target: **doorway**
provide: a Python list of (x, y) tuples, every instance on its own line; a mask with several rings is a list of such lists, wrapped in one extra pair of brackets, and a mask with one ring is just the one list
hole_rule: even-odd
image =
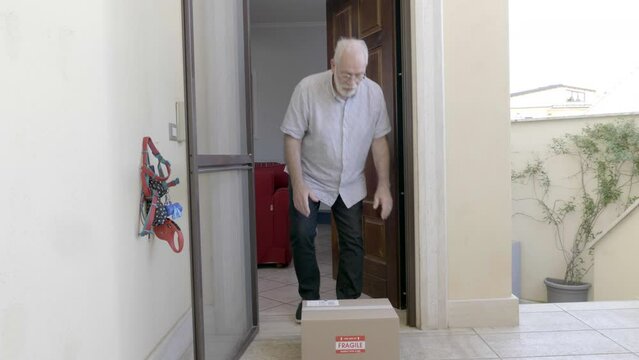
[[(308, 75), (324, 71), (329, 68), (327, 59), (332, 52), (332, 42), (328, 41), (327, 26), (331, 27), (331, 22), (327, 20), (327, 0), (281, 1), (250, 0), (250, 15), (251, 71), (253, 91), (255, 162), (284, 162), (282, 134), (279, 128), (294, 88), (301, 79)], [(384, 75), (384, 81), (396, 81), (395, 91), (389, 90), (386, 103), (396, 103), (395, 112), (390, 105), (389, 109), (397, 124), (393, 133), (395, 171), (392, 175), (396, 192), (395, 201), (397, 242), (390, 255), (396, 264), (387, 268), (380, 257), (371, 256), (368, 266), (372, 275), (368, 284), (370, 295), (394, 298), (393, 303), (397, 308), (408, 308), (408, 325), (415, 325), (414, 263), (412, 215), (412, 205), (412, 144), (406, 144), (403, 140), (407, 133), (411, 139), (410, 113), (402, 111), (406, 100), (410, 104), (410, 92), (402, 90), (411, 86), (402, 79), (402, 56), (408, 53), (408, 46), (398, 45), (409, 42), (398, 35), (409, 32), (409, 24), (400, 21), (400, 17), (408, 18), (408, 1), (387, 1), (396, 17), (389, 16), (393, 29), (396, 52), (389, 51), (395, 69)], [(268, 292), (267, 296), (259, 296), (261, 312), (292, 316), (299, 297), (296, 293), (296, 278), (285, 274), (287, 269), (269, 268), (259, 268), (258, 273), (258, 289)], [(331, 276), (336, 270), (335, 261), (323, 259), (319, 260), (324, 296), (331, 296), (324, 283), (330, 284)], [(330, 240), (330, 227), (319, 225), (317, 238), (318, 258), (327, 250), (322, 242), (327, 235)], [(370, 46), (375, 63), (368, 69), (382, 74), (380, 49)], [(385, 242), (382, 237), (366, 243), (374, 255), (378, 254)], [(386, 233), (386, 228), (372, 226), (381, 222), (374, 218), (366, 224), (373, 234)], [(390, 277), (396, 282), (395, 290), (389, 293), (386, 288), (386, 281)], [(357, 7), (376, 6), (380, 1), (359, 1)], [(320, 220), (330, 218), (329, 209), (321, 206)], [(372, 40), (376, 31), (373, 25), (366, 30)], [(332, 269), (323, 269), (324, 261), (328, 262)], [(282, 294), (272, 288), (279, 286)], [(352, 4), (337, 4), (343, 8)]]
[[(260, 36), (250, 31), (250, 19), (266, 14), (255, 5), (262, 0), (250, 0), (253, 17), (249, 17), (249, 1), (222, 0), (218, 1), (183, 0), (186, 105), (189, 158), (190, 223), (194, 333), (194, 351), (196, 359), (237, 357), (256, 335), (258, 323), (258, 280), (255, 242), (254, 163), (258, 161), (284, 162), (279, 126), (284, 112), (272, 117), (275, 127), (262, 120), (269, 112), (262, 105), (271, 103), (267, 96), (279, 96), (285, 107), (296, 83), (304, 76), (327, 69), (326, 21), (317, 21), (304, 17), (317, 13), (326, 15), (325, 0), (292, 1), (297, 7), (284, 11), (273, 11), (274, 2), (266, 2), (277, 21), (282, 22), (281, 16), (295, 16), (294, 26), (282, 26), (275, 22), (263, 22), (260, 34), (292, 29), (298, 35), (312, 31), (319, 44), (301, 52), (312, 57), (308, 60), (286, 62), (285, 75), (291, 75), (287, 85), (282, 76), (266, 80), (259, 75), (270, 73), (250, 66), (252, 60), (249, 36)], [(414, 285), (414, 237), (410, 231), (412, 215), (399, 220), (406, 240), (396, 256), (405, 257), (400, 268), (405, 286), (401, 294), (406, 297), (408, 325), (415, 326)], [(412, 198), (410, 163), (404, 160), (396, 175), (403, 186), (401, 193), (408, 199)], [(277, 52), (272, 45), (265, 57), (293, 49), (305, 49), (314, 35), (298, 36)], [(400, 137), (413, 138), (409, 128), (400, 128), (399, 158), (412, 159), (411, 144), (402, 143)], [(400, 93), (401, 89), (410, 89), (409, 84), (403, 83), (395, 95), (407, 110), (411, 99)], [(284, 44), (285, 36), (270, 35), (275, 46)], [(410, 211), (409, 202), (395, 201), (396, 208)], [(265, 142), (274, 131), (278, 140), (274, 143)], [(404, 114), (397, 118), (410, 125), (410, 118)], [(310, 63), (316, 64), (317, 69), (305, 68)], [(274, 92), (275, 87), (285, 87), (285, 91)], [(323, 224), (325, 237), (330, 228)], [(266, 88), (266, 98), (258, 90)], [(397, 6), (409, 2), (397, 0)], [(404, 38), (397, 42), (404, 44), (408, 41)], [(397, 55), (406, 53), (406, 46)]]

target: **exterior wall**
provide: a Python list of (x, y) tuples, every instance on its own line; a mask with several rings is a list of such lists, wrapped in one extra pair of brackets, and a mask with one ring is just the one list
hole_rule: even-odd
[[(449, 325), (454, 326), (469, 326), (487, 324), (498, 317), (497, 308), (508, 315), (497, 323), (512, 324), (517, 322), (517, 303), (511, 292), (511, 217), (509, 146), (508, 6), (506, 0), (492, 1), (456, 0), (443, 2), (444, 39), (444, 85), (445, 91), (447, 218), (448, 247)], [(480, 314), (485, 299), (504, 301), (506, 305), (491, 308), (488, 313)], [(461, 315), (470, 307), (475, 318)]]
[(251, 34), (252, 63), (253, 69), (254, 117), (255, 157), (256, 161), (273, 161), (284, 162), (283, 145), (283, 135), (279, 129), (295, 86), (305, 76), (326, 70), (328, 66), (326, 58), (326, 23), (282, 23), (280, 24), (253, 24)]
[[(534, 195), (531, 186), (512, 183), (513, 230), (511, 240), (521, 242), (521, 298), (536, 301), (546, 301), (546, 290), (542, 280), (546, 277), (556, 277), (563, 278), (565, 263), (561, 252), (557, 250), (553, 231), (550, 225), (534, 220), (528, 216), (541, 217), (539, 209), (534, 203), (524, 200)], [(513, 170), (522, 170), (528, 162), (537, 158), (546, 159), (548, 146), (552, 139), (568, 133), (578, 133), (585, 125), (635, 118), (634, 114), (603, 116), (557, 118), (511, 122), (511, 160)], [(565, 158), (554, 157), (547, 162), (547, 170), (555, 185), (552, 191), (556, 199), (564, 199), (574, 195), (578, 184), (573, 176), (578, 170), (578, 164)], [(565, 224), (565, 238), (571, 241), (577, 219), (573, 217), (568, 217)], [(607, 224), (613, 221), (618, 214), (610, 211), (602, 216), (600, 223)], [(592, 271), (586, 276), (585, 281), (593, 282)]]
[[(588, 90), (576, 89), (568, 87), (560, 87), (542, 91), (510, 97), (511, 119), (540, 118), (555, 116), (572, 116), (581, 115), (588, 111), (593, 102), (595, 97), (595, 92)], [(570, 91), (573, 90), (583, 94), (582, 102), (571, 102), (567, 101), (570, 96)]]
[(567, 101), (570, 96), (570, 91), (576, 91), (584, 94), (583, 100), (582, 104), (592, 104), (595, 95), (593, 91), (578, 89), (567, 87), (560, 87), (551, 89), (543, 91), (515, 96), (511, 97), (511, 107), (523, 107), (546, 106), (548, 107), (554, 105), (577, 105), (573, 102)]
[(593, 281), (593, 300), (597, 301), (616, 300), (639, 300), (639, 282), (633, 280), (635, 274), (639, 274), (639, 262), (637, 262), (637, 254), (639, 254), (639, 242), (636, 237), (639, 232), (639, 214), (636, 204), (621, 221), (596, 244), (594, 255)]
[[(0, 59), (1, 96), (0, 112), (6, 137), (0, 144), (4, 167), (0, 185), (5, 195), (0, 215), (4, 221), (0, 258), (0, 359), (145, 359), (190, 307), (189, 250), (187, 245), (181, 254), (174, 254), (165, 242), (137, 237), (141, 139), (145, 135), (152, 136), (165, 157), (171, 161), (173, 172), (183, 183), (171, 192), (171, 198), (188, 210), (185, 145), (168, 141), (168, 122), (175, 122), (175, 102), (183, 100), (180, 2), (172, 0), (154, 1), (57, 1), (33, 0), (4, 2), (0, 6)], [(178, 221), (188, 238), (187, 215)]]

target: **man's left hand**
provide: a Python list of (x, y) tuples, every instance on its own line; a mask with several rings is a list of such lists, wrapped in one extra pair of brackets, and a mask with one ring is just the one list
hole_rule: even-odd
[(381, 217), (384, 221), (388, 217), (392, 209), (393, 205), (393, 201), (390, 192), (389, 188), (384, 186), (380, 186), (382, 187), (378, 187), (374, 195), (374, 199), (373, 208), (376, 209), (381, 205)]

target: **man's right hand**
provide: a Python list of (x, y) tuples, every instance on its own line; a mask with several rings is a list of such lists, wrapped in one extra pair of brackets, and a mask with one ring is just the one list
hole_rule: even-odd
[(293, 198), (295, 209), (306, 217), (310, 216), (310, 211), (308, 199), (310, 198), (313, 202), (318, 202), (319, 200), (315, 194), (305, 185), (300, 185), (302, 186), (293, 187)]

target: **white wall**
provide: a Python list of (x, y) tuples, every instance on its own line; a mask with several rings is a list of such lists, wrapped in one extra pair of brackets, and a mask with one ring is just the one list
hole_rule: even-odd
[[(1, 3), (0, 14), (0, 110), (6, 140), (0, 142), (4, 169), (0, 184), (5, 195), (0, 216), (4, 220), (0, 259), (0, 359), (138, 359), (146, 357), (190, 307), (190, 294), (188, 244), (181, 254), (174, 254), (165, 242), (137, 237), (141, 137), (151, 134), (162, 153), (173, 163), (173, 172), (183, 183), (171, 192), (172, 199), (188, 209), (184, 145), (168, 141), (168, 122), (175, 120), (175, 101), (183, 100), (180, 4), (179, 0), (143, 1), (20, 0)], [(188, 238), (187, 215), (178, 221)]]
[(305, 76), (328, 69), (326, 43), (326, 24), (322, 23), (316, 23), (252, 24), (251, 43), (253, 75), (254, 110), (255, 160), (284, 162), (283, 147), (283, 135), (279, 129), (295, 86)]
[[(512, 240), (521, 242), (521, 298), (530, 300), (546, 301), (546, 290), (542, 280), (546, 277), (563, 278), (566, 265), (562, 254), (557, 248), (553, 228), (544, 222), (534, 220), (530, 216), (541, 218), (542, 215), (538, 206), (529, 200), (534, 194), (531, 184), (512, 183), (512, 199), (513, 217)], [(577, 134), (587, 125), (612, 122), (622, 119), (632, 119), (633, 115), (609, 115), (607, 116), (588, 116), (520, 121), (511, 123), (511, 161), (513, 170), (522, 170), (528, 162), (537, 158), (547, 159), (547, 169), (553, 183), (550, 201), (557, 199), (566, 199), (577, 194), (579, 184), (574, 175), (579, 171), (577, 162), (563, 157), (549, 157), (548, 147), (552, 139), (568, 134)], [(578, 217), (574, 215), (566, 218), (564, 237), (570, 244), (577, 225)], [(603, 214), (598, 221), (597, 231), (603, 230), (620, 213), (614, 209)], [(591, 271), (583, 280), (593, 282), (593, 273)]]

